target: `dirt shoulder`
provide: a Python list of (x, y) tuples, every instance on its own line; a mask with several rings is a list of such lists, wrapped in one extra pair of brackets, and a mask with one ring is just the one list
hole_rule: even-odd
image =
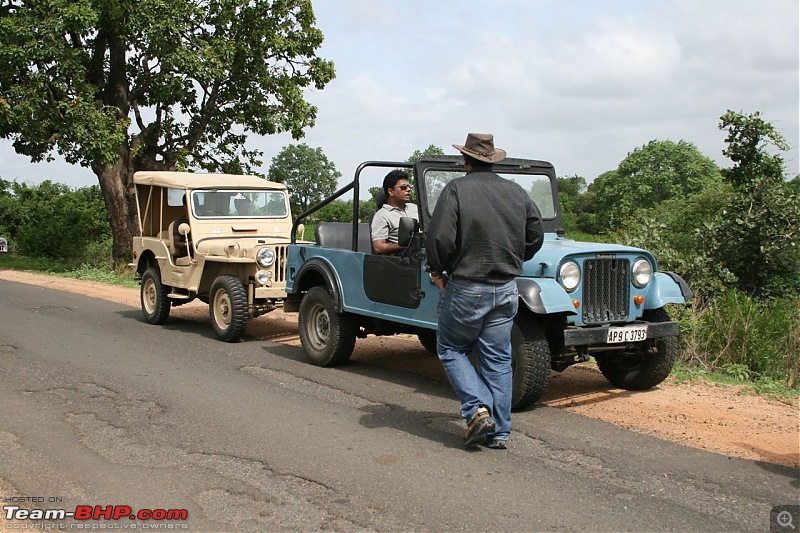
[[(559, 373), (553, 373), (543, 404), (609, 422), (628, 429), (686, 445), (728, 455), (800, 468), (800, 414), (797, 401), (790, 405), (762, 397), (742, 394), (741, 387), (719, 385), (699, 381), (678, 384), (670, 379), (654, 389), (642, 392), (631, 392), (611, 387), (596, 368), (580, 365)], [(414, 368), (436, 379), (446, 380), (437, 358), (429, 356), (415, 338), (410, 336), (371, 337), (357, 341), (353, 358), (363, 360), (379, 360), (383, 366), (409, 367), (408, 357), (414, 358)], [(0, 270), (0, 280), (14, 281), (83, 294), (112, 301), (129, 307), (140, 307), (138, 290), (99, 283), (10, 270)], [(276, 311), (250, 322), (247, 332), (250, 337), (299, 346), (295, 315)], [(207, 306), (198, 301), (172, 310), (174, 316), (205, 322), (209, 320)]]

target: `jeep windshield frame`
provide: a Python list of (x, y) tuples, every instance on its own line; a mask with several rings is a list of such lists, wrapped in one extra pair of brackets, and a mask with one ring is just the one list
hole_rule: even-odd
[[(408, 169), (413, 171), (412, 179), (415, 187), (420, 216), (420, 229), (423, 233), (428, 223), (440, 191), (444, 186), (442, 176), (446, 176), (446, 181), (465, 175), (464, 163), (461, 155), (423, 156), (415, 162), (368, 161), (361, 164), (356, 170), (353, 180), (328, 197), (299, 215), (295, 218), (291, 234), (291, 244), (296, 244), (297, 229), (306, 218), (351, 191), (353, 192), (353, 220), (352, 251), (357, 251), (360, 195), (360, 179), (363, 170), (370, 167)], [(558, 196), (557, 181), (553, 165), (545, 161), (509, 158), (493, 165), (493, 171), (508, 179), (515, 181), (528, 190), (535, 185), (536, 196), (545, 203), (545, 210), (536, 203), (542, 213), (542, 224), (545, 232), (563, 235), (564, 229)], [(534, 202), (538, 199), (532, 195)]]
[(196, 189), (191, 191), (191, 203), (193, 215), (199, 220), (210, 219), (285, 219), (289, 217), (290, 212), (288, 196), (284, 190), (243, 188), (229, 189), (216, 189)]
[[(508, 158), (493, 165), (492, 171), (521, 185), (538, 207), (542, 216), (542, 225), (545, 232), (562, 234), (564, 230), (558, 195), (557, 181), (553, 165), (544, 161)], [(444, 156), (428, 156), (418, 159), (414, 167), (415, 182), (419, 196), (420, 216), (420, 227), (424, 231), (430, 219), (441, 191), (449, 181), (466, 174), (462, 156)]]

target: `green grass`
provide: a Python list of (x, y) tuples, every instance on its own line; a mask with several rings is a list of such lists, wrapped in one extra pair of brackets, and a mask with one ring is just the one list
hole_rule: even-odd
[(113, 269), (109, 267), (95, 266), (84, 264), (66, 263), (40, 258), (29, 258), (5, 253), (0, 255), (0, 269), (7, 269), (36, 272), (37, 273), (68, 278), (92, 281), (127, 287), (138, 287), (138, 282), (131, 271), (126, 268)]
[(734, 368), (731, 373), (723, 371), (709, 371), (700, 366), (683, 363), (677, 363), (673, 369), (671, 377), (676, 384), (683, 384), (696, 380), (723, 385), (742, 387), (742, 393), (760, 395), (775, 400), (787, 403), (791, 403), (800, 396), (800, 390), (788, 387), (784, 382), (770, 378), (762, 378), (752, 381), (738, 374)]

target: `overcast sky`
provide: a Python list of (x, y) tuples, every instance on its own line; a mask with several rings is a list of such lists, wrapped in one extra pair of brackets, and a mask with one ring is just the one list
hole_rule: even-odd
[[(628, 153), (652, 140), (688, 140), (722, 167), (731, 165), (722, 155), (725, 134), (718, 129), (719, 117), (728, 109), (750, 113), (758, 111), (778, 128), (793, 149), (784, 155), (790, 177), (798, 173), (800, 98), (800, 17), (797, 0), (313, 0), (319, 26), (326, 38), (319, 55), (335, 62), (337, 77), (324, 91), (309, 92), (308, 99), (319, 108), (316, 126), (299, 142), (287, 135), (250, 138), (249, 147), (264, 150), (265, 174), (272, 159), (286, 144), (303, 142), (322, 149), (348, 181), (359, 163), (366, 160), (405, 160), (416, 150), (434, 144), (455, 155), (452, 143), (463, 144), (468, 131), (494, 133), (496, 144), (512, 156), (552, 161), (559, 176), (578, 174), (591, 181), (601, 173), (615, 169)], [(34, 164), (14, 154), (9, 141), (0, 139), (0, 178), (34, 182), (48, 179), (78, 187), (98, 183), (90, 170), (64, 163)]]

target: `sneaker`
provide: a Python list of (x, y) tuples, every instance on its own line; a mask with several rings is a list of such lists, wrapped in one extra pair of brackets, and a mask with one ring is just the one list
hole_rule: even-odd
[(504, 450), (508, 448), (508, 443), (507, 439), (490, 439), (485, 443), (486, 447), (493, 449), (500, 449)]
[(494, 429), (495, 424), (486, 407), (479, 407), (472, 419), (467, 426), (464, 439), (467, 446), (483, 443), (486, 439), (486, 434)]

